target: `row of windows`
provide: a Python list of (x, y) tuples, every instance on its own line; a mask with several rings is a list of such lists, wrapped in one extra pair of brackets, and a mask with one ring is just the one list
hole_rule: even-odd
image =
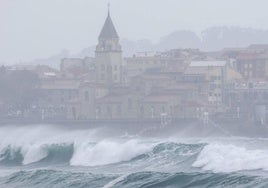
[[(106, 69), (107, 69), (111, 68), (109, 67), (106, 68), (105, 66), (103, 63), (101, 66), (101, 70), (104, 71)], [(118, 66), (116, 65), (114, 65), (113, 68), (114, 71), (117, 71), (118, 70)]]
[(264, 64), (262, 64), (258, 63), (260, 64), (255, 64), (254, 68), (253, 65), (251, 64), (244, 64), (244, 70), (251, 70), (255, 68), (255, 69), (260, 70), (262, 70), (264, 68)]
[[(119, 115), (122, 113), (122, 109), (121, 105), (117, 105), (116, 108), (116, 114)], [(106, 109), (107, 114), (111, 116), (112, 116), (112, 111), (111, 106), (107, 106)], [(97, 108), (96, 111), (96, 112), (98, 115), (102, 113), (101, 108)]]
[(221, 97), (221, 94), (220, 93), (216, 94), (218, 93), (214, 93), (210, 92), (209, 95), (210, 97), (214, 97), (212, 96), (217, 97)]
[[(133, 108), (133, 103), (132, 99), (129, 98), (128, 101), (128, 110), (134, 109)], [(116, 110), (117, 114), (121, 114), (122, 108), (121, 110), (121, 105), (117, 105)], [(110, 114), (111, 112), (111, 106), (108, 105), (106, 108), (107, 113)], [(102, 112), (101, 111), (100, 108), (97, 108), (98, 113)], [(87, 95), (89, 94), (87, 93), (86, 93)]]
[(211, 81), (221, 80), (221, 76), (211, 76), (210, 78), (210, 82)]
[(252, 64), (245, 64), (244, 67), (246, 70), (248, 68), (252, 68)]
[[(112, 109), (110, 105), (107, 105), (106, 107), (106, 111), (107, 113), (111, 113), (112, 111)], [(121, 105), (117, 105), (116, 107), (116, 111), (121, 113), (122, 109)], [(166, 107), (164, 106), (161, 107), (161, 112), (166, 112)], [(150, 109), (151, 112), (154, 112), (155, 111), (155, 107), (153, 106), (151, 106)], [(99, 107), (95, 110), (99, 113), (101, 112), (101, 108)], [(128, 108), (131, 109), (132, 107), (132, 102), (129, 102), (131, 103), (127, 105), (129, 105)], [(170, 107), (171, 112), (172, 111), (172, 107)]]
[(221, 88), (221, 84), (216, 84), (212, 83), (214, 84), (210, 84), (209, 88), (210, 86), (210, 90), (213, 90), (218, 88), (219, 90)]

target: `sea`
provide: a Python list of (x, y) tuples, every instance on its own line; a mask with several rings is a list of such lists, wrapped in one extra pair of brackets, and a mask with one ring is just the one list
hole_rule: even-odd
[(181, 132), (173, 131), (169, 134), (161, 135), (161, 132), (169, 127), (162, 127), (158, 134), (145, 134), (145, 132), (150, 133), (150, 129), (129, 132), (127, 128), (99, 127), (90, 128), (77, 126), (37, 125), (7, 125), (0, 127), (0, 188), (268, 188), (268, 139), (259, 137), (252, 138), (229, 135), (200, 135), (190, 136)]

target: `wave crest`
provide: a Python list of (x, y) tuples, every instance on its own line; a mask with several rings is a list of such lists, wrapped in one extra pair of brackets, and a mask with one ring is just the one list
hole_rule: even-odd
[(82, 144), (75, 147), (74, 155), (73, 156), (70, 162), (71, 165), (76, 166), (89, 166), (106, 165), (108, 164), (121, 162), (129, 160), (138, 155), (142, 154), (146, 152), (150, 149), (150, 146), (143, 144), (142, 144), (135, 140), (132, 140), (122, 143), (107, 141), (102, 141), (96, 144), (88, 143)]
[(199, 167), (205, 170), (209, 170), (215, 172), (232, 172), (246, 170), (268, 170), (268, 151), (264, 150), (251, 150), (233, 145), (212, 144), (208, 144), (210, 145), (205, 146), (203, 150), (200, 153), (197, 159), (193, 164), (193, 167)]

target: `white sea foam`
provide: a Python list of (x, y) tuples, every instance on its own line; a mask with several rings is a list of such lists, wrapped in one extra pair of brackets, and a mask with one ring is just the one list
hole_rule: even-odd
[(229, 144), (230, 145), (214, 144), (210, 144), (205, 146), (192, 166), (201, 168), (204, 170), (210, 170), (214, 172), (231, 172), (247, 170), (268, 170), (268, 150), (253, 150), (244, 148)]
[[(22, 155), (23, 159), (22, 163), (25, 165), (37, 162), (47, 157), (49, 153), (48, 147), (61, 144), (68, 145), (72, 144), (74, 147), (74, 152), (69, 165), (78, 166), (89, 166), (104, 165), (129, 160), (152, 149), (153, 144), (146, 143), (142, 143), (138, 140), (127, 140), (123, 139), (115, 140), (100, 140), (101, 138), (96, 139), (94, 135), (96, 131), (84, 129), (82, 130), (71, 130), (49, 126), (29, 126), (15, 127), (0, 127), (0, 161), (5, 159), (5, 154), (8, 149), (9, 151), (9, 159), (15, 159), (18, 152)], [(199, 167), (205, 170), (210, 170), (216, 172), (232, 172), (242, 170), (253, 170), (260, 169), (268, 171), (268, 150), (264, 149), (248, 149), (243, 147), (239, 147), (231, 144), (217, 144), (213, 143), (205, 146), (193, 164), (194, 167)], [(254, 147), (250, 148), (255, 148), (256, 143), (254, 142)]]
[(5, 160), (5, 154), (8, 149), (9, 151), (9, 159), (12, 160), (14, 159), (19, 151), (23, 158), (22, 163), (25, 165), (37, 162), (45, 158), (49, 154), (48, 150), (49, 146), (56, 144), (71, 144), (75, 142), (78, 143), (83, 143), (85, 140), (88, 141), (90, 140), (92, 134), (94, 134), (94, 130), (77, 130), (57, 129), (57, 127), (45, 126), (27, 126), (19, 127), (12, 126), (8, 127), (0, 127), (0, 161)]
[(37, 162), (45, 158), (48, 154), (48, 150), (45, 149), (44, 146), (36, 145), (31, 145), (33, 146), (29, 146), (26, 150), (26, 147), (23, 147), (22, 153), (23, 155), (23, 164), (25, 165)]
[(0, 127), (0, 161), (6, 159), (4, 154), (8, 149), (9, 153), (8, 159), (11, 160), (15, 159), (19, 152), (23, 158), (22, 164), (26, 165), (37, 162), (47, 157), (49, 153), (49, 148), (55, 145), (74, 145), (74, 152), (70, 162), (71, 165), (78, 166), (92, 166), (110, 164), (128, 160), (151, 149), (147, 144), (141, 144), (136, 140), (132, 140), (110, 141), (106, 140), (102, 141), (100, 138), (96, 139), (95, 134), (98, 130), (86, 130), (88, 129), (78, 130), (58, 129), (57, 127), (47, 126), (28, 126), (18, 127), (13, 126), (9, 127)]
[(150, 150), (150, 146), (146, 144), (142, 144), (135, 140), (131, 140), (126, 142), (120, 143), (121, 142), (109, 141), (105, 140), (96, 144), (88, 143), (81, 144), (79, 145), (75, 145), (75, 149), (74, 154), (70, 162), (71, 165), (76, 166), (92, 166), (103, 165), (120, 162), (129, 160), (138, 155)]

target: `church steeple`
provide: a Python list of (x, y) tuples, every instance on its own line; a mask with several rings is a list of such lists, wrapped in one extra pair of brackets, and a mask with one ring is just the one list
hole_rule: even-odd
[(112, 20), (110, 16), (110, 11), (108, 6), (108, 14), (104, 25), (102, 29), (98, 39), (99, 39), (98, 44), (96, 47), (95, 55), (96, 61), (96, 79), (97, 83), (99, 83), (104, 84), (108, 86), (112, 86), (114, 84), (120, 84), (122, 81), (122, 68), (123, 64), (121, 46), (119, 42), (119, 37), (113, 24)]
[(110, 15), (110, 5), (108, 5), (108, 14), (104, 25), (99, 36), (99, 40), (114, 39), (118, 39), (119, 37), (113, 23), (111, 18)]

